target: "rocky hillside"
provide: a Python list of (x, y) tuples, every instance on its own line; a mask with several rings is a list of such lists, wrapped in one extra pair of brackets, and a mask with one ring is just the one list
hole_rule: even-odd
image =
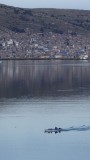
[(66, 33), (75, 34), (73, 35), (80, 33), (78, 34), (90, 33), (90, 11), (80, 10), (73, 10), (55, 9), (27, 9), (17, 8), (0, 4), (0, 31), (6, 32), (8, 31), (12, 32), (23, 33), (27, 31), (28, 30), (33, 33), (36, 32), (52, 32), (62, 34)]

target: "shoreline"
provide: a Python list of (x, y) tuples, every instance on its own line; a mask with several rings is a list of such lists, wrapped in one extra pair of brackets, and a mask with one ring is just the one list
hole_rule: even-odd
[(0, 61), (5, 60), (76, 60), (74, 61), (78, 60), (83, 61), (81, 60), (85, 61), (88, 60), (86, 61), (90, 60), (90, 59), (80, 59), (66, 58), (1, 58)]

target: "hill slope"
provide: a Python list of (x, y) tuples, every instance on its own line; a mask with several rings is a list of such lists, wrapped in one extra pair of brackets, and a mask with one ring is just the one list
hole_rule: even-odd
[(15, 32), (26, 32), (27, 28), (28, 29), (32, 32), (45, 32), (50, 31), (61, 34), (69, 32), (74, 33), (72, 34), (79, 33), (90, 32), (90, 11), (78, 10), (72, 10), (54, 9), (25, 9), (12, 7), (0, 4), (0, 30), (6, 31), (7, 30)]
[(4, 5), (0, 5), (0, 58), (3, 59), (43, 59), (47, 58), (52, 59), (50, 58), (71, 59), (90, 59), (90, 11), (79, 10), (75, 10), (53, 9), (25, 9), (12, 7)]

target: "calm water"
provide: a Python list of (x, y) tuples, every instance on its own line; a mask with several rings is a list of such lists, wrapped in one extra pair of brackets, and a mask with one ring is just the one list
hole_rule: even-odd
[[(87, 126), (90, 126), (90, 61), (56, 61), (50, 60), (52, 61), (3, 61), (0, 64), (0, 160), (52, 160), (60, 159), (63, 160), (90, 160), (90, 131)], [(66, 128), (73, 127), (73, 128), (82, 126), (83, 124), (88, 130), (79, 131), (75, 130), (53, 134), (44, 133), (44, 129), (58, 127)]]

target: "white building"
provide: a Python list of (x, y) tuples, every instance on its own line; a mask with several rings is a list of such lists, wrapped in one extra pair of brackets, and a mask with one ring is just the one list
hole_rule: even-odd
[(13, 45), (13, 40), (11, 39), (7, 41), (7, 46)]

